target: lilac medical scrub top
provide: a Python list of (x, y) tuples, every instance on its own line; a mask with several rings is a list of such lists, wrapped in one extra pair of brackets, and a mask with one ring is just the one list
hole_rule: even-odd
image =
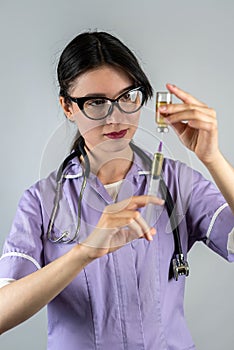
[[(185, 276), (180, 276), (178, 281), (168, 278), (169, 267), (174, 250), (174, 241), (169, 219), (165, 208), (155, 211), (151, 224), (157, 228), (157, 233), (151, 243), (143, 239), (134, 240), (116, 251), (94, 261), (84, 268), (77, 276), (48, 306), (48, 350), (190, 350), (195, 348), (184, 318), (183, 304), (185, 281)], [(189, 167), (177, 161), (164, 159), (163, 175), (175, 204), (175, 212), (178, 221), (183, 252), (186, 258), (187, 253), (196, 241), (201, 241), (224, 258), (229, 259), (227, 248), (228, 235), (234, 226), (234, 217), (224, 199), (215, 186)], [(53, 206), (56, 181), (55, 171), (47, 178), (40, 181), (26, 191), (20, 201), (11, 231), (6, 240), (0, 263), (0, 278), (18, 279), (33, 272), (66, 253), (76, 244), (57, 244), (49, 241), (46, 234)], [(77, 205), (83, 178), (81, 166), (75, 158), (68, 164), (65, 173), (60, 203), (52, 233), (53, 238), (61, 236), (61, 232), (68, 231), (73, 235), (77, 225)], [(80, 242), (86, 238), (96, 225), (105, 206), (114, 202), (97, 177), (91, 173), (83, 195), (81, 217)], [(138, 155), (134, 153), (134, 162), (122, 184), (117, 198), (118, 202), (133, 195), (141, 195), (147, 193), (149, 182), (149, 173), (144, 162)], [(141, 210), (143, 218), (145, 208)]]

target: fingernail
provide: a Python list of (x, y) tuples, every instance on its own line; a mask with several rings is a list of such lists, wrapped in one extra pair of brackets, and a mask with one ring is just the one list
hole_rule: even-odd
[(166, 84), (172, 88), (176, 88), (176, 85), (168, 83), (169, 84)]
[(153, 241), (153, 239), (152, 235), (148, 233), (148, 239), (151, 241)]
[(161, 106), (160, 105), (159, 110), (163, 112), (167, 111), (167, 106)]
[(150, 231), (150, 228), (149, 231), (148, 229), (146, 233), (145, 231), (145, 235), (149, 241), (152, 241), (153, 239), (152, 235)]

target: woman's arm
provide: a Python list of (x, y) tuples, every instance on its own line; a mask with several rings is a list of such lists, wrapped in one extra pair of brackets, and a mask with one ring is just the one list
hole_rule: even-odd
[(149, 203), (157, 205), (161, 205), (165, 202), (153, 196), (135, 196), (120, 202), (107, 206), (104, 211), (95, 229), (82, 244), (77, 245), (64, 255), (37, 271), (27, 276), (0, 288), (0, 334), (14, 327), (32, 316), (59, 294), (80, 272), (85, 266), (94, 260), (116, 250), (134, 239), (144, 237), (150, 241), (156, 232), (154, 228), (150, 228), (140, 214), (138, 208), (143, 207)]
[(234, 168), (225, 160), (220, 151), (218, 145), (218, 134), (216, 112), (212, 109), (186, 92), (171, 84), (167, 84), (168, 90), (181, 100), (183, 104), (173, 104), (160, 108), (160, 112), (165, 115), (165, 120), (171, 125), (184, 145), (189, 149), (194, 152), (207, 168), (212, 176), (223, 195), (234, 213)]
[(37, 271), (27, 276), (9, 284), (0, 289), (0, 334), (16, 326), (32, 316), (47, 304), (65, 288), (87, 264), (91, 261), (88, 257), (84, 246), (78, 245), (63, 256)]
[(234, 214), (234, 169), (227, 161), (220, 152), (213, 161), (206, 164), (205, 163), (206, 166), (216, 183), (226, 200), (233, 212)]

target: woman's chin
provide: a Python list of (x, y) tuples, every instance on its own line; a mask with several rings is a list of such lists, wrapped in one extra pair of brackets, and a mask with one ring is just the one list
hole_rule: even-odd
[(98, 145), (98, 148), (101, 150), (109, 153), (114, 152), (119, 152), (123, 151), (128, 147), (131, 140), (130, 139), (122, 138), (120, 139), (108, 139)]

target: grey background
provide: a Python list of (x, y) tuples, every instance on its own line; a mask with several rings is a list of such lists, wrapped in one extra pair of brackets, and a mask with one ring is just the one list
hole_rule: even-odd
[[(93, 1), (70, 0), (12, 1), (0, 0), (0, 26), (1, 60), (0, 69), (1, 127), (0, 131), (1, 141), (0, 154), (1, 164), (0, 209), (1, 224), (0, 245), (2, 244), (11, 224), (20, 195), (30, 185), (56, 167), (66, 152), (73, 132), (70, 125), (64, 122), (64, 118), (58, 103), (58, 90), (55, 76), (57, 60), (62, 49), (79, 32), (90, 29), (106, 30), (119, 37), (135, 52), (149, 77), (155, 90), (163, 90), (166, 82), (174, 83), (190, 92), (217, 110), (219, 125), (219, 140), (221, 149), (230, 162), (234, 165), (233, 140), (233, 88), (234, 74), (233, 70), (234, 54), (233, 34), (234, 30), (234, 4), (233, 0), (161, 1), (149, 0), (109, 1), (105, 0)], [(201, 245), (196, 245), (189, 255), (191, 275), (187, 280), (185, 300), (185, 313), (195, 342), (199, 350), (233, 350), (234, 335), (233, 331), (234, 317), (233, 295), (234, 289), (233, 266)], [(46, 313), (45, 309), (30, 320), (1, 336), (0, 341), (0, 349), (28, 349), (41, 350), (46, 348)], [(171, 131), (167, 138), (167, 151), (170, 155), (185, 161), (202, 172), (206, 176), (210, 175), (193, 155), (183, 149)], [(143, 146), (146, 142), (144, 131), (150, 133), (148, 148), (154, 149), (156, 136), (151, 119), (144, 119), (144, 129), (136, 136)], [(148, 113), (153, 117), (153, 105), (149, 105)]]

